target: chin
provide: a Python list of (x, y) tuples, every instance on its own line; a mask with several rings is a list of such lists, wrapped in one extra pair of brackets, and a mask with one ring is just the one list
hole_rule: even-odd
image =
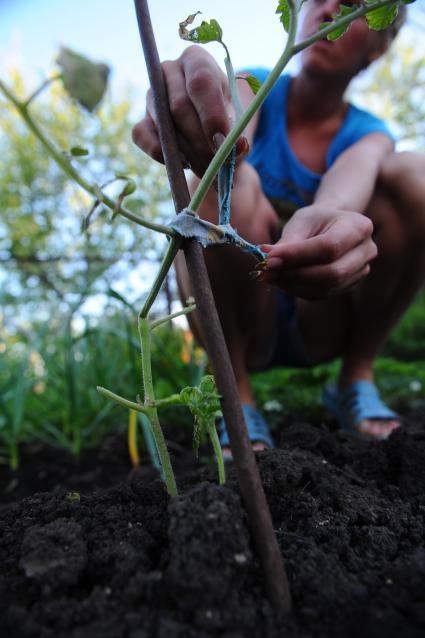
[(333, 70), (332, 65), (328, 62), (316, 56), (312, 56), (307, 59), (302, 61), (302, 68), (305, 72), (310, 73), (319, 74), (332, 75)]

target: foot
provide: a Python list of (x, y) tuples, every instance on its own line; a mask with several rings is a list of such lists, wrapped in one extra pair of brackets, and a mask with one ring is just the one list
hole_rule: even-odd
[(357, 424), (357, 428), (359, 432), (366, 437), (373, 439), (387, 439), (393, 431), (401, 426), (401, 423), (399, 419), (364, 419)]
[[(249, 438), (252, 443), (252, 447), (255, 452), (261, 451), (265, 449), (273, 448), (274, 445), (268, 425), (261, 413), (257, 409), (252, 406), (247, 404), (243, 404), (242, 408), (248, 432)], [(224, 460), (231, 460), (232, 454), (229, 445), (229, 439), (224, 420), (225, 419), (221, 419), (218, 424), (218, 428), (223, 455)]]
[(322, 398), (324, 404), (338, 419), (341, 428), (353, 435), (366, 440), (386, 440), (392, 432), (401, 425), (398, 415), (387, 407), (380, 398), (376, 386), (370, 381), (361, 380), (350, 384), (345, 389), (341, 390), (336, 385), (330, 385), (325, 388)]

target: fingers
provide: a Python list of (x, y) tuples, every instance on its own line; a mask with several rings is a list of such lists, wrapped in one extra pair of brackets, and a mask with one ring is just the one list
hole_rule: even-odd
[(369, 263), (376, 255), (376, 245), (372, 242), (366, 245), (361, 244), (340, 258), (328, 264), (288, 268), (275, 268), (271, 270), (267, 270), (263, 273), (262, 280), (283, 289), (287, 292), (306, 299), (319, 299), (334, 295), (343, 293), (369, 273), (370, 269)]
[(227, 79), (213, 58), (200, 47), (191, 47), (182, 54), (182, 69), (185, 79), (188, 96), (199, 118), (205, 138), (208, 142), (212, 151), (214, 151), (213, 137), (217, 132), (227, 135), (230, 129), (233, 115)]
[(163, 163), (164, 161), (159, 137), (156, 126), (150, 114), (147, 113), (144, 119), (134, 126), (132, 130), (132, 136), (133, 142), (152, 158), (159, 162)]
[(321, 225), (317, 219), (306, 219), (300, 218), (294, 223), (289, 222), (282, 233), (281, 240), (274, 245), (265, 245), (261, 248), (268, 253), (268, 266), (272, 268), (276, 267), (283, 268), (293, 268), (297, 266), (303, 266), (333, 263), (357, 246), (366, 243), (371, 250), (374, 245), (372, 239), (373, 225), (369, 219), (357, 213), (344, 212), (335, 215), (330, 219), (323, 220)]
[[(216, 108), (215, 104), (220, 103), (218, 109), (222, 111), (225, 116), (218, 126), (224, 128), (229, 125), (221, 90), (220, 77), (217, 71), (214, 78), (212, 71), (206, 71), (200, 64), (200, 69), (196, 71), (197, 76), (182, 63), (170, 62), (164, 62), (163, 68), (169, 101), (170, 111), (174, 121), (180, 150), (196, 174), (200, 176), (204, 173), (214, 153), (214, 144), (213, 137), (219, 129), (212, 127), (209, 131), (206, 125), (208, 120), (206, 114), (210, 108), (211, 112)], [(197, 95), (198, 85), (200, 93)]]
[(274, 245), (266, 245), (261, 248), (268, 253), (265, 269), (260, 278), (264, 281), (280, 287), (289, 293), (308, 299), (318, 299), (344, 292), (356, 283), (370, 271), (369, 263), (377, 256), (377, 248), (372, 238), (373, 227), (369, 219), (357, 213), (345, 212), (323, 212), (320, 208), (312, 206), (310, 210), (300, 211), (299, 220), (295, 219), (290, 228), (282, 233), (282, 239)]
[[(192, 46), (185, 50), (178, 60), (163, 62), (162, 67), (168, 95), (170, 110), (176, 130), (178, 145), (185, 165), (189, 165), (198, 176), (202, 176), (210, 162), (214, 153), (217, 149), (214, 140), (216, 134), (227, 135), (230, 130), (233, 116), (233, 109), (227, 79), (211, 55), (198, 46)], [(163, 157), (159, 142), (157, 117), (153, 102), (152, 92), (149, 90), (147, 97), (147, 112), (145, 118), (133, 128), (133, 139), (138, 146), (156, 160), (163, 161)], [(249, 148), (246, 138), (241, 137), (237, 143), (237, 152), (241, 157), (248, 152)]]

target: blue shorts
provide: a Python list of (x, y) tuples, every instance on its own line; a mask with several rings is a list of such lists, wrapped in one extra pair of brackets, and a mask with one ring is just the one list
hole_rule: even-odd
[(275, 336), (275, 341), (269, 358), (263, 370), (265, 370), (275, 367), (293, 367), (302, 368), (311, 367), (316, 364), (306, 355), (298, 323), (296, 308), (296, 298), (278, 289), (277, 294), (277, 316)]

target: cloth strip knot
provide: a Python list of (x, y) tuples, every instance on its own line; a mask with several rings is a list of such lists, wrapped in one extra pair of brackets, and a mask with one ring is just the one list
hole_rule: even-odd
[(266, 256), (258, 246), (244, 240), (230, 224), (215, 224), (201, 218), (194, 212), (187, 208), (185, 208), (175, 217), (169, 225), (173, 230), (183, 237), (196, 239), (204, 248), (211, 245), (228, 244), (232, 244), (251, 254), (260, 261), (264, 260)]

